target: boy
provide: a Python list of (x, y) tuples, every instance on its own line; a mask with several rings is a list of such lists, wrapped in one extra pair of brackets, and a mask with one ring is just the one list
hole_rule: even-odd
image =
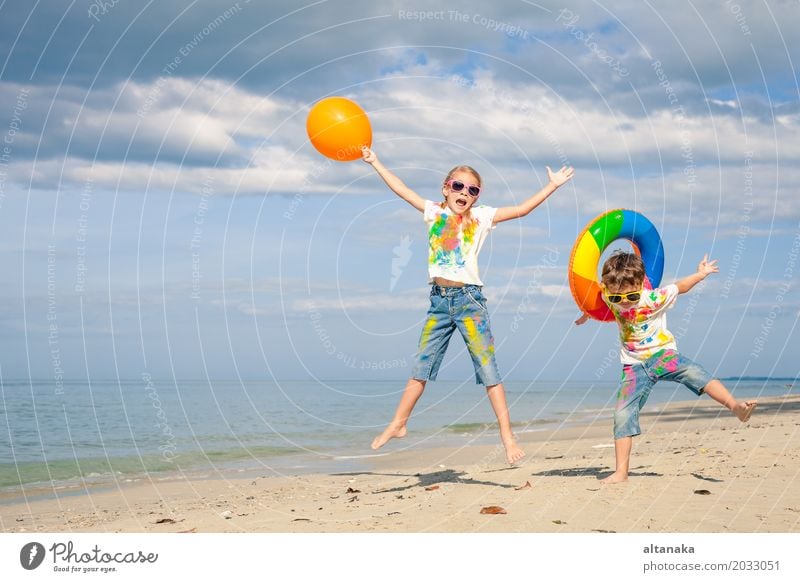
[[(632, 438), (640, 434), (639, 411), (644, 405), (654, 384), (660, 380), (667, 380), (683, 384), (697, 395), (705, 393), (728, 409), (742, 422), (748, 421), (757, 404), (756, 401), (737, 401), (718, 379), (713, 379), (704, 368), (678, 353), (674, 337), (666, 328), (666, 310), (672, 307), (678, 295), (687, 292), (709, 275), (719, 271), (716, 260), (709, 262), (706, 255), (700, 263), (696, 273), (665, 287), (651, 290), (642, 289), (645, 276), (644, 265), (637, 254), (617, 251), (603, 264), (601, 280), (604, 300), (611, 310), (619, 326), (621, 342), (621, 358), (623, 369), (614, 419), (616, 471), (601, 482), (608, 484), (627, 482)], [(585, 314), (574, 323), (580, 326), (590, 318)]]

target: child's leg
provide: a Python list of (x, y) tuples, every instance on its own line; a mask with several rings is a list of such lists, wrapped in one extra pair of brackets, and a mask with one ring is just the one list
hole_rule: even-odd
[(609, 484), (624, 482), (628, 480), (629, 464), (633, 438), (630, 436), (615, 439), (615, 447), (616, 469), (614, 473), (601, 481), (602, 483)]
[(496, 363), (494, 342), (486, 302), (479, 287), (467, 286), (460, 298), (454, 320), (466, 344), (472, 360), (476, 375), (476, 382), (485, 385), (489, 399), (499, 424), (501, 440), (505, 448), (508, 463), (512, 465), (524, 457), (524, 452), (516, 443), (511, 428), (510, 418), (503, 386)]
[(501, 439), (505, 448), (507, 460), (509, 464), (514, 464), (525, 456), (524, 451), (517, 445), (511, 428), (510, 417), (507, 405), (503, 384), (501, 383), (486, 388), (489, 399), (498, 421)]
[(371, 447), (373, 450), (377, 450), (393, 438), (401, 438), (406, 436), (407, 431), (406, 426), (407, 422), (416, 403), (423, 392), (427, 381), (410, 378), (407, 383), (405, 390), (398, 405), (393, 419), (382, 433), (373, 440)]
[(664, 350), (655, 355), (646, 363), (657, 377), (681, 383), (697, 394), (706, 393), (713, 399), (727, 408), (742, 422), (748, 421), (757, 405), (756, 400), (737, 401), (718, 379), (713, 379), (709, 373), (699, 364), (673, 350)]
[(713, 378), (704, 388), (704, 392), (713, 399), (727, 408), (742, 422), (747, 422), (752, 414), (757, 405), (757, 401), (753, 400), (743, 401), (737, 401), (719, 380)]
[(382, 433), (373, 440), (371, 448), (377, 450), (393, 438), (403, 438), (407, 433), (406, 425), (416, 403), (424, 390), (427, 380), (435, 380), (450, 339), (456, 327), (451, 318), (448, 298), (431, 292), (431, 303), (420, 338), (417, 356), (404, 392), (398, 405), (393, 419)]
[(615, 472), (600, 482), (607, 484), (621, 483), (628, 480), (629, 463), (632, 446), (632, 437), (640, 434), (639, 413), (646, 402), (653, 386), (653, 382), (646, 372), (643, 365), (624, 365), (622, 373), (620, 386), (617, 395), (617, 401), (614, 418), (615, 457), (616, 463)]

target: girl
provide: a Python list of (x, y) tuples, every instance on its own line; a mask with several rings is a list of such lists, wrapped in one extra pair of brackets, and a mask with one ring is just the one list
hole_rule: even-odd
[(429, 282), (432, 286), (430, 297), (431, 303), (422, 332), (413, 369), (392, 421), (371, 445), (376, 451), (391, 439), (405, 437), (408, 419), (428, 380), (434, 380), (453, 332), (457, 329), (465, 340), (475, 369), (477, 383), (485, 385), (490, 402), (497, 418), (508, 464), (513, 464), (524, 457), (524, 451), (516, 444), (512, 431), (504, 390), (495, 359), (494, 341), (490, 329), (489, 316), (478, 271), (477, 256), (489, 232), (497, 223), (525, 216), (542, 203), (559, 187), (572, 178), (575, 170), (565, 166), (555, 173), (547, 166), (549, 183), (536, 194), (517, 206), (498, 208), (475, 205), (481, 192), (481, 178), (477, 171), (468, 166), (457, 166), (450, 171), (442, 183), (441, 190), (444, 200), (438, 203), (422, 198), (382, 165), (373, 151), (366, 147), (362, 149), (363, 160), (372, 166), (392, 191), (423, 214), (429, 236)]

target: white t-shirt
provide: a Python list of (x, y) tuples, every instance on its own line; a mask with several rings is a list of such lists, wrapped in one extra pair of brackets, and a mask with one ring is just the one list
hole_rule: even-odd
[(679, 293), (677, 285), (672, 284), (665, 287), (650, 290), (645, 289), (637, 305), (623, 311), (616, 305), (607, 303), (619, 325), (621, 346), (620, 356), (623, 365), (636, 364), (643, 362), (659, 351), (665, 349), (677, 350), (675, 339), (666, 327), (666, 311), (674, 306), (677, 297)]
[(443, 208), (433, 201), (426, 200), (423, 218), (428, 227), (429, 243), (429, 258), (428, 262), (429, 282), (433, 282), (434, 276), (466, 284), (483, 285), (480, 279), (477, 260), (478, 254), (490, 230), (494, 228), (493, 221), (497, 209), (489, 206), (479, 206), (471, 208), (472, 223), (463, 227), (463, 215), (456, 215), (447, 207)]

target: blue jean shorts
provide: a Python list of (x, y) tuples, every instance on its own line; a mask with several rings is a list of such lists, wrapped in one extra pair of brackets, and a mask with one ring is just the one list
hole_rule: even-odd
[(654, 385), (661, 380), (673, 381), (684, 385), (697, 395), (702, 395), (705, 386), (714, 378), (703, 367), (673, 350), (661, 350), (641, 364), (623, 366), (621, 382), (618, 393), (614, 421), (614, 439), (642, 434), (639, 423), (639, 412), (646, 402)]
[(457, 328), (465, 341), (475, 369), (476, 383), (491, 386), (501, 383), (496, 361), (494, 341), (491, 331), (487, 307), (480, 286), (468, 285), (461, 287), (441, 287), (434, 284), (431, 290), (430, 305), (420, 338), (418, 351), (412, 373), (412, 378), (420, 380), (435, 380), (452, 334)]

